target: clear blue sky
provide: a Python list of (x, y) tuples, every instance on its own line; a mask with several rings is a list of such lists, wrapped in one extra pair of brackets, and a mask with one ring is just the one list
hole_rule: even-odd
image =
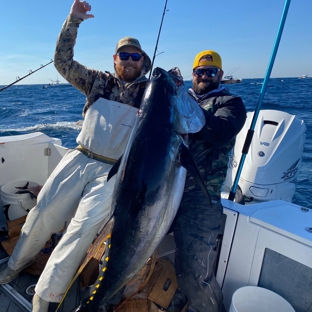
[[(222, 57), (225, 75), (232, 71), (236, 78), (264, 78), (275, 41), (285, 2), (284, 0), (225, 0), (221, 1), (199, 0), (168, 0), (167, 9), (158, 46), (158, 52), (164, 52), (156, 57), (155, 65), (167, 69), (177, 66), (180, 68), (185, 79), (191, 79), (192, 63), (195, 55), (202, 50), (211, 49), (218, 51)], [(53, 59), (56, 38), (72, 4), (72, 0), (62, 0), (46, 1), (38, 0), (26, 1), (18, 0), (16, 1), (6, 1), (1, 14), (0, 57), (0, 85), (6, 85), (15, 81), (17, 76), (21, 77)], [(140, 40), (143, 48), (152, 58), (163, 12), (165, 0), (148, 0), (125, 1), (89, 0), (95, 18), (84, 21), (80, 27), (75, 52), (75, 59), (90, 68), (113, 71), (113, 55), (116, 43), (120, 38), (128, 35), (136, 37)], [(292, 0), (290, 6), (279, 48), (272, 72), (271, 77), (298, 77), (304, 74), (312, 75), (312, 0)], [(21, 81), (19, 84), (48, 84), (50, 79), (64, 81), (57, 73), (53, 63)]]

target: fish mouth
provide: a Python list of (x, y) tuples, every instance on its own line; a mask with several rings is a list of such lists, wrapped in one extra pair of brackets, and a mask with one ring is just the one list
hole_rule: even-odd
[(166, 71), (158, 67), (156, 67), (153, 71), (153, 76), (157, 76), (158, 77), (162, 75), (162, 74), (166, 72)]

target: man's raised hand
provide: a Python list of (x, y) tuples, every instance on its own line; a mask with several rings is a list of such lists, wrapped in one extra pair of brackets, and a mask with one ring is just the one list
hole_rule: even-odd
[(87, 12), (91, 10), (91, 5), (87, 2), (85, 1), (75, 0), (71, 8), (70, 13), (72, 15), (83, 19), (84, 20), (88, 19), (89, 18), (94, 18), (94, 15), (92, 14), (87, 14)]

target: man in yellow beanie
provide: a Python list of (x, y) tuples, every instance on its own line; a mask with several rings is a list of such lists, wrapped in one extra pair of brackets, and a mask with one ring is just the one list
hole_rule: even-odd
[(217, 258), (217, 245), (223, 233), (222, 222), (223, 210), (220, 199), (220, 190), (226, 175), (228, 160), (228, 154), (234, 145), (236, 136), (243, 126), (246, 118), (246, 110), (241, 98), (230, 94), (229, 90), (219, 84), (223, 74), (221, 57), (217, 52), (210, 50), (205, 50), (196, 55), (193, 66), (193, 76), (192, 87), (189, 91), (190, 95), (195, 99), (205, 114), (206, 124), (198, 133), (189, 134), (190, 140), (189, 149), (201, 173), (211, 199), (206, 197), (194, 179), (188, 174), (181, 204), (172, 227), (177, 249), (175, 266), (180, 290), (186, 295), (190, 303), (189, 311), (195, 312), (221, 312), (223, 298), (221, 290), (216, 280), (214, 271)]

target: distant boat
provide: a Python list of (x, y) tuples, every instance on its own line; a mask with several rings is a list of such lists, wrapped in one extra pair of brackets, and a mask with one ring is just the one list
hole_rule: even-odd
[(232, 75), (227, 75), (229, 76), (224, 76), (224, 78), (219, 82), (222, 84), (232, 84), (241, 83), (242, 81), (242, 79), (235, 78), (234, 79)]
[(62, 83), (58, 80), (58, 76), (57, 79), (55, 81), (50, 79), (49, 80), (53, 83), (49, 83), (49, 86), (54, 86), (63, 85), (63, 83)]
[(312, 78), (307, 75), (303, 75), (297, 78), (301, 79)]

